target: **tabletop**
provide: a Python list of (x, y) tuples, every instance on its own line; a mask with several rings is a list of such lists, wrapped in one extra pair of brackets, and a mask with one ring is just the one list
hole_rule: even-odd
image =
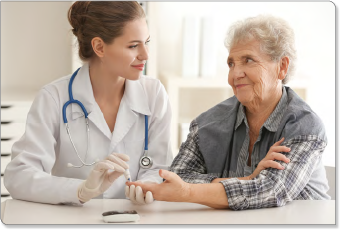
[(81, 206), (43, 204), (12, 199), (4, 201), (1, 205), (1, 218), (3, 223), (8, 224), (107, 224), (102, 219), (102, 213), (108, 211), (123, 211), (136, 210), (140, 216), (140, 220), (136, 222), (132, 222), (129, 224), (335, 224), (335, 200), (299, 200), (289, 203), (285, 206), (281, 207), (236, 211), (225, 209), (215, 209), (199, 204), (155, 201), (151, 204), (147, 205), (134, 205), (129, 200), (121, 199), (93, 199)]

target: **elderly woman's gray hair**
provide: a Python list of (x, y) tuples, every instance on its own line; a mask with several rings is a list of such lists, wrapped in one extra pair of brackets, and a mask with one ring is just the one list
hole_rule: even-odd
[(225, 41), (225, 45), (229, 51), (233, 46), (239, 42), (244, 41), (255, 39), (260, 42), (261, 46), (261, 51), (265, 53), (270, 56), (271, 60), (278, 61), (282, 58), (286, 56), (288, 57), (290, 61), (288, 71), (286, 77), (281, 83), (286, 84), (294, 73), (295, 70), (296, 58), (294, 31), (288, 24), (285, 20), (275, 17), (267, 15), (260, 15), (255, 17), (251, 17), (241, 21), (238, 21), (231, 26), (227, 34)]

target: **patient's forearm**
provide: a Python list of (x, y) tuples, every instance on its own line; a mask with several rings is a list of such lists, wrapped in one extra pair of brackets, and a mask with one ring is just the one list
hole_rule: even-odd
[[(219, 183), (221, 181), (226, 180), (231, 178), (217, 178), (211, 181), (213, 182), (210, 183)], [(244, 177), (239, 177), (236, 179), (243, 180), (249, 180), (253, 179), (253, 177), (251, 174), (250, 176)]]
[(227, 208), (228, 208), (228, 201), (224, 186), (220, 183), (213, 183), (209, 184), (190, 184), (190, 191), (189, 200), (188, 202), (196, 203), (208, 206), (214, 208), (222, 209)]

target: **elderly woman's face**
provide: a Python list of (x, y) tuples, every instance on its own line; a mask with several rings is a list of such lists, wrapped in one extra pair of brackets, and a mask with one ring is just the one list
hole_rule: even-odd
[(251, 40), (251, 41), (239, 43), (231, 47), (228, 59), (229, 72), (228, 83), (232, 86), (234, 93), (239, 101), (244, 105), (247, 105), (255, 103), (260, 103), (270, 98), (275, 90), (278, 89), (278, 84), (282, 82), (278, 79), (279, 71), (279, 63), (271, 61), (270, 56), (260, 51), (260, 43), (255, 40)]

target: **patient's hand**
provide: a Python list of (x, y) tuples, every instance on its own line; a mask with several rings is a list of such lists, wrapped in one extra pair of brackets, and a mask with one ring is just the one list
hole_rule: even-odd
[(145, 194), (149, 191), (152, 193), (155, 200), (164, 201), (181, 202), (185, 202), (189, 200), (190, 192), (190, 184), (185, 182), (176, 174), (172, 172), (165, 170), (159, 170), (159, 175), (166, 180), (160, 184), (144, 184), (137, 182), (126, 182), (126, 185), (131, 186), (131, 185), (140, 186)]
[(280, 145), (284, 140), (284, 136), (280, 141), (276, 142), (269, 150), (266, 156), (258, 163), (257, 167), (254, 172), (250, 175), (250, 179), (251, 179), (257, 176), (263, 170), (269, 168), (275, 168), (281, 170), (286, 169), (280, 163), (276, 162), (275, 161), (275, 160), (282, 161), (286, 163), (290, 163), (290, 159), (280, 152), (290, 152), (291, 149), (285, 146), (280, 146)]
[[(258, 176), (261, 171), (268, 168), (275, 168), (281, 170), (285, 169), (277, 162), (274, 161), (276, 160), (282, 161), (289, 164), (290, 160), (290, 159), (280, 152), (290, 152), (290, 148), (289, 148), (285, 146), (280, 146), (280, 145), (284, 140), (284, 136), (280, 141), (276, 142), (269, 150), (266, 156), (258, 163), (257, 167), (253, 173), (250, 176), (238, 178), (240, 180), (250, 180)], [(230, 178), (216, 178), (210, 183), (217, 183)]]

